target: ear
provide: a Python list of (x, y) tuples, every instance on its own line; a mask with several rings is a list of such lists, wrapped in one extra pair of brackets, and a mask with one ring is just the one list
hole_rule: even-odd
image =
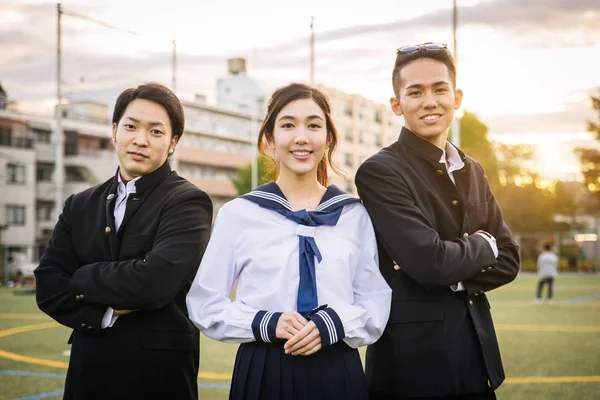
[(463, 96), (463, 91), (460, 89), (456, 89), (455, 92), (455, 102), (454, 109), (456, 110), (461, 107)]
[(390, 98), (390, 103), (392, 111), (398, 116), (402, 116), (403, 114), (403, 112), (400, 103), (395, 96)]
[(170, 155), (174, 153), (176, 146), (179, 140), (179, 136), (173, 136), (171, 140), (169, 151), (169, 153)]
[(271, 150), (275, 151), (275, 144), (273, 139), (273, 135), (269, 132), (266, 132), (266, 130), (263, 139), (264, 140), (265, 140), (268, 146)]
[(117, 124), (115, 123), (113, 123), (112, 128), (112, 138), (114, 143), (116, 143)]

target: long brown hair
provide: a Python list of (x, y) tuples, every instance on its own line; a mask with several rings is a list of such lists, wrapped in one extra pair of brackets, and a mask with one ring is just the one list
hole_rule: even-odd
[(282, 109), (292, 102), (303, 99), (311, 99), (320, 107), (324, 114), (326, 119), (327, 139), (328, 150), (319, 163), (317, 167), (317, 179), (320, 184), (326, 187), (329, 185), (328, 172), (328, 165), (338, 175), (344, 177), (344, 173), (340, 169), (336, 167), (333, 161), (333, 157), (338, 143), (338, 133), (334, 123), (331, 117), (331, 108), (328, 100), (325, 94), (317, 88), (301, 83), (291, 83), (274, 91), (267, 105), (267, 113), (260, 128), (257, 145), (259, 153), (267, 157), (272, 163), (272, 168), (278, 176), (279, 170), (279, 162), (274, 158), (269, 150), (269, 142), (273, 141), (273, 133), (275, 125), (275, 119)]

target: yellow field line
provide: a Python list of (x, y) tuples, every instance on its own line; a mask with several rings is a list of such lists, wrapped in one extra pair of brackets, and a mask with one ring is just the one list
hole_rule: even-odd
[(35, 314), (33, 313), (29, 314), (21, 313), (0, 313), (0, 319), (6, 319), (29, 320), (50, 320), (50, 317), (46, 316), (45, 314), (39, 314), (41, 313)]
[(66, 369), (68, 368), (68, 363), (66, 362), (55, 361), (25, 356), (18, 354), (5, 351), (0, 349), (0, 357), (6, 358), (11, 360), (18, 361), (30, 364), (42, 365), (45, 366), (61, 368)]
[(511, 301), (495, 300), (491, 300), (492, 306), (501, 307), (533, 307), (542, 309), (551, 308), (600, 308), (600, 302), (594, 301), (596, 302), (567, 303), (555, 302), (551, 305), (543, 304), (535, 304), (530, 301)]
[(564, 332), (575, 332), (596, 333), (600, 333), (600, 327), (594, 326), (573, 326), (563, 325), (565, 326), (557, 325), (521, 325), (501, 324), (496, 325), (496, 330), (505, 331), (541, 331)]
[[(524, 377), (506, 378), (505, 383), (510, 384), (551, 383), (592, 382), (600, 382), (600, 376), (559, 376), (557, 377)], [(582, 326), (564, 326), (548, 325), (544, 326), (534, 325), (509, 325), (501, 324), (496, 327), (500, 330), (531, 331), (551, 331), (574, 332), (600, 332), (600, 327)], [(26, 363), (66, 369), (69, 367), (67, 362), (56, 361), (26, 356), (10, 352), (0, 349), (0, 357), (12, 360)], [(61, 326), (55, 322), (47, 322), (45, 323), (23, 326), (0, 331), (0, 338), (27, 332), (52, 328)], [(199, 372), (198, 379), (217, 380), (231, 380), (233, 375), (226, 373)]]
[(29, 325), (18, 327), (0, 331), (0, 338), (8, 336), (22, 333), (26, 332), (39, 330), (58, 327), (60, 326), (59, 324), (53, 321), (54, 322), (48, 322), (39, 324)]
[(520, 384), (543, 383), (564, 383), (587, 382), (600, 382), (600, 376), (557, 376), (553, 377), (531, 377), (509, 378), (505, 379), (504, 383), (509, 384)]
[(198, 377), (199, 379), (220, 380), (229, 380), (233, 379), (231, 374), (223, 373), (221, 373), (199, 372)]

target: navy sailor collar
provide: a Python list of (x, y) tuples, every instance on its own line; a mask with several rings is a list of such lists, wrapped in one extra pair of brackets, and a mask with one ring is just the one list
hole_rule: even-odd
[[(277, 209), (286, 212), (292, 212), (294, 211), (277, 184), (273, 181), (257, 187), (252, 191), (239, 197), (241, 197), (265, 207)], [(334, 185), (329, 185), (315, 212), (330, 212), (347, 204), (359, 201), (358, 199), (343, 191)]]

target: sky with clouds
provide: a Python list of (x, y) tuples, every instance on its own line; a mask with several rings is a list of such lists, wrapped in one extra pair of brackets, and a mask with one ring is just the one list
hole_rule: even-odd
[[(452, 48), (452, 0), (372, 0), (365, 2), (342, 0), (307, 0), (290, 4), (275, 0), (185, 1), (158, 2), (134, 0), (62, 1), (65, 11), (89, 16), (116, 27), (137, 32), (137, 35), (108, 29), (68, 15), (63, 15), (64, 79), (66, 91), (103, 89), (129, 85), (133, 81), (157, 80), (169, 85), (171, 81), (171, 40), (177, 40), (177, 91), (181, 98), (190, 100), (199, 92), (214, 101), (217, 79), (226, 75), (226, 58), (246, 57), (250, 74), (270, 89), (290, 81), (310, 79), (309, 40), (311, 15), (315, 17), (316, 50), (315, 73), (317, 82), (386, 103), (392, 93), (391, 74), (396, 48), (402, 45), (431, 41), (448, 43)], [(573, 145), (589, 143), (584, 121), (595, 118), (588, 97), (600, 84), (597, 61), (600, 57), (600, 1), (593, 0), (456, 0), (459, 8), (458, 53), (458, 84), (465, 92), (463, 107), (477, 114), (488, 126), (492, 135), (516, 142), (531, 142), (540, 145), (538, 168), (552, 176), (569, 176), (578, 169), (570, 150)], [(12, 99), (41, 112), (53, 104), (55, 93), (56, 1), (0, 0), (0, 80)], [(565, 162), (556, 164), (556, 156)]]

